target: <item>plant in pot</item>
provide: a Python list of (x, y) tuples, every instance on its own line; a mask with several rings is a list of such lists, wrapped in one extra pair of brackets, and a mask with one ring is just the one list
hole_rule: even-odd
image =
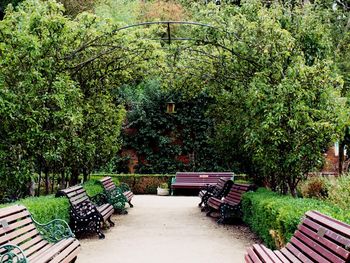
[(159, 195), (164, 196), (169, 195), (169, 188), (167, 183), (162, 183), (157, 189), (157, 195)]

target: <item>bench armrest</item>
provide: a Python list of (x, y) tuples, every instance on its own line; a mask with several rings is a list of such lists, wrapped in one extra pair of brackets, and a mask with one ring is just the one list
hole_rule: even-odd
[(206, 184), (206, 186), (202, 189), (208, 191), (209, 192), (213, 192), (215, 188), (215, 186), (214, 185)]
[(130, 191), (130, 189), (129, 185), (125, 183), (121, 183), (118, 187), (124, 192)]
[(114, 189), (109, 191), (106, 191), (106, 195), (109, 201), (109, 203), (111, 203), (115, 209), (122, 210), (125, 208), (125, 203), (129, 201), (127, 199), (124, 195), (122, 189), (121, 189), (117, 187), (117, 188)]
[(10, 262), (23, 263), (27, 263), (29, 262), (25, 256), (23, 250), (19, 247), (15, 245), (7, 244), (0, 246), (1, 255), (0, 256), (0, 263)]
[(75, 237), (69, 226), (66, 221), (59, 219), (57, 219), (53, 220), (46, 224), (43, 224), (39, 223), (32, 218), (39, 232), (45, 240), (46, 240), (51, 243), (55, 243), (63, 239), (71, 237)]
[(98, 194), (90, 197), (89, 195), (89, 199), (90, 199), (92, 203), (97, 204), (95, 205), (100, 206), (104, 204), (108, 203), (108, 199), (107, 197), (104, 193), (100, 193)]

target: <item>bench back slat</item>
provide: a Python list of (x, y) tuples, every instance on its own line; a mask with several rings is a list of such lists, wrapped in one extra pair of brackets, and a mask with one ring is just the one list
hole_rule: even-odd
[[(350, 258), (350, 253), (349, 249), (350, 245), (350, 225), (348, 225), (335, 219), (331, 218), (316, 211), (308, 211), (305, 215), (305, 217), (299, 225), (297, 230), (292, 238), (286, 248), (301, 260), (308, 260), (311, 262), (323, 262), (342, 263), (349, 262)], [(294, 254), (299, 253), (301, 254)]]
[(111, 177), (105, 177), (100, 180), (100, 181), (102, 184), (103, 188), (107, 191), (113, 190), (117, 188), (116, 187)]
[(224, 203), (235, 204), (239, 204), (242, 198), (243, 194), (251, 189), (251, 185), (245, 184), (238, 184), (234, 183), (231, 188), (229, 192), (225, 198), (223, 199), (224, 201)]
[[(35, 225), (28, 210), (23, 206), (19, 205), (15, 205), (8, 208), (4, 208), (0, 209), (0, 246), (10, 243), (10, 244), (19, 246), (25, 253), (25, 255), (31, 254), (41, 249), (42, 245), (48, 245), (48, 242), (42, 238)], [(4, 252), (4, 250), (0, 250), (0, 254)]]
[(63, 195), (67, 196), (72, 206), (74, 207), (84, 202), (90, 202), (90, 200), (84, 188), (80, 185), (76, 186), (75, 186), (62, 190), (61, 190), (58, 192), (65, 194)]
[(231, 178), (233, 177), (233, 173), (231, 172), (177, 172), (176, 175), (176, 177), (196, 177), (204, 176), (213, 177), (219, 177), (217, 178), (223, 177), (227, 177)]
[(209, 184), (210, 185), (216, 185), (218, 184), (220, 179), (224, 178), (227, 180), (232, 178), (233, 177), (233, 173), (229, 172), (176, 172), (175, 182), (172, 183), (172, 187), (175, 188), (187, 188), (191, 187), (196, 188), (202, 188)]

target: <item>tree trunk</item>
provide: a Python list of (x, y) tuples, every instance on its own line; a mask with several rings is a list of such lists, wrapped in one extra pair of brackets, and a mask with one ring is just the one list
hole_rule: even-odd
[(65, 189), (66, 187), (65, 172), (62, 172), (61, 175), (61, 179), (59, 187), (59, 190)]
[(344, 155), (345, 145), (344, 140), (343, 139), (340, 143), (339, 141), (339, 146), (338, 163), (338, 172), (340, 176), (343, 172)]
[(49, 193), (49, 173), (47, 169), (45, 169), (45, 194), (48, 195)]
[(86, 182), (88, 179), (88, 174), (89, 176), (88, 169), (87, 168), (83, 168), (83, 182)]
[(37, 196), (40, 196), (40, 190), (41, 182), (42, 172), (40, 167), (39, 169), (39, 174), (38, 181), (37, 192)]
[(54, 191), (55, 179), (55, 174), (53, 174), (52, 180), (51, 184), (52, 182), (51, 187), (51, 193), (55, 192)]
[(70, 186), (71, 184), (72, 186), (78, 184), (79, 174), (79, 170), (75, 167), (74, 166), (71, 170)]

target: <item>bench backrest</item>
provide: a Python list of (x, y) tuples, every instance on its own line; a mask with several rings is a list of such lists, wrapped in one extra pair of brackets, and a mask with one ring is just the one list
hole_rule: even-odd
[(221, 195), (219, 196), (227, 195), (227, 194), (231, 187), (233, 183), (232, 180), (228, 179), (229, 178), (220, 177), (217, 183), (213, 192), (214, 196), (216, 196)]
[(104, 190), (109, 191), (116, 189), (116, 186), (112, 180), (112, 178), (110, 177), (105, 177), (101, 179), (100, 178), (100, 182), (101, 182), (104, 189)]
[(61, 190), (55, 195), (58, 196), (66, 196), (69, 200), (70, 204), (74, 207), (78, 206), (83, 203), (85, 202), (89, 202), (90, 204), (90, 200), (84, 188), (80, 185), (76, 186), (70, 187), (69, 188), (62, 190)]
[(217, 184), (220, 178), (225, 178), (230, 179), (233, 177), (233, 173), (227, 172), (228, 173), (212, 172), (177, 172), (176, 175), (176, 182), (183, 182), (206, 183)]
[(233, 204), (239, 204), (241, 201), (243, 194), (252, 189), (252, 185), (246, 184), (240, 184), (234, 183), (231, 188), (229, 192), (224, 199), (225, 204), (226, 203)]
[[(17, 245), (24, 251), (26, 251), (26, 256), (28, 257), (49, 243), (43, 238), (38, 231), (34, 223), (28, 210), (24, 206), (18, 205), (4, 208), (0, 208), (0, 246), (7, 244)], [(0, 255), (4, 253), (4, 250), (0, 250)], [(16, 251), (17, 253), (20, 251)]]
[(335, 263), (346, 262), (350, 262), (350, 225), (337, 220), (315, 211), (308, 211), (298, 228), (291, 239), (284, 249), (287, 249), (295, 255), (297, 254), (299, 259), (306, 263), (311, 258), (316, 262), (330, 262)]

